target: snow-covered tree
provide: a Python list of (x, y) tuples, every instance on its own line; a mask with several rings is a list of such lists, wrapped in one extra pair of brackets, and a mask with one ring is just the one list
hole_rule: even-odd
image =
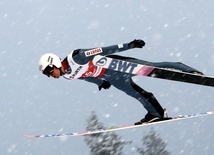
[(170, 155), (170, 154), (166, 149), (166, 144), (159, 136), (154, 130), (153, 127), (152, 130), (147, 134), (149, 135), (144, 136), (142, 140), (142, 146), (137, 149), (138, 153), (141, 155)]
[[(120, 136), (117, 135), (113, 132), (105, 132), (107, 133), (102, 133), (89, 135), (85, 136), (85, 140), (90, 149), (91, 153), (91, 155), (122, 155), (122, 149), (123, 149), (125, 145), (129, 144), (130, 142), (123, 141)], [(87, 123), (86, 130), (90, 130), (105, 129), (104, 125), (99, 121), (95, 112), (93, 111), (89, 117), (87, 121)]]

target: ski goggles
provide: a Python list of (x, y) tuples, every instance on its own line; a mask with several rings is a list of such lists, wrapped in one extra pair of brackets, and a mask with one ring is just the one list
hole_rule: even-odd
[(48, 66), (44, 69), (43, 74), (44, 74), (48, 76), (49, 78), (50, 76), (50, 75), (53, 71), (54, 68), (50, 66)]

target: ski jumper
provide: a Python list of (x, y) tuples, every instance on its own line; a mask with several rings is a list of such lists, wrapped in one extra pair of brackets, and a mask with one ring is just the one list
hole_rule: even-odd
[(141, 64), (146, 65), (158, 67), (169, 68), (181, 70), (185, 72), (200, 72), (195, 69), (183, 64), (179, 62), (167, 62), (155, 63), (137, 59), (129, 57), (125, 57), (117, 55), (111, 55), (114, 53), (123, 52), (121, 51), (129, 50), (128, 43), (123, 43), (125, 44), (114, 45), (106, 47), (95, 48), (91, 49), (78, 49), (73, 51), (63, 60), (62, 64), (67, 73), (63, 75), (66, 79), (80, 79), (97, 84), (99, 87), (105, 81), (109, 82), (111, 85), (127, 94), (128, 95), (138, 100), (144, 107), (148, 112), (148, 114), (162, 118), (163, 118), (164, 113), (163, 109), (157, 100), (151, 92), (147, 92), (135, 83), (133, 82), (132, 78), (134, 75), (111, 70), (100, 67), (95, 66), (92, 62), (94, 56), (99, 55), (105, 56), (113, 58)]

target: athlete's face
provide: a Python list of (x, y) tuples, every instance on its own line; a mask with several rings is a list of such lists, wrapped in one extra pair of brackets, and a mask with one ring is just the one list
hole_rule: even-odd
[(55, 78), (59, 78), (60, 76), (60, 69), (59, 69), (55, 67), (54, 67), (52, 72), (50, 74), (51, 77)]

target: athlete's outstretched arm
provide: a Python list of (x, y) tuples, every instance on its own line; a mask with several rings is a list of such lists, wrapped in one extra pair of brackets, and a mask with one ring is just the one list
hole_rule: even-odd
[(120, 52), (134, 48), (143, 48), (141, 47), (145, 46), (145, 42), (142, 40), (135, 40), (128, 43), (127, 43), (115, 45), (105, 47), (101, 47), (89, 49), (81, 49), (75, 50), (74, 54), (73, 52), (73, 57), (74, 61), (80, 64), (84, 64), (91, 60), (97, 55), (103, 55), (103, 56), (115, 53)]

